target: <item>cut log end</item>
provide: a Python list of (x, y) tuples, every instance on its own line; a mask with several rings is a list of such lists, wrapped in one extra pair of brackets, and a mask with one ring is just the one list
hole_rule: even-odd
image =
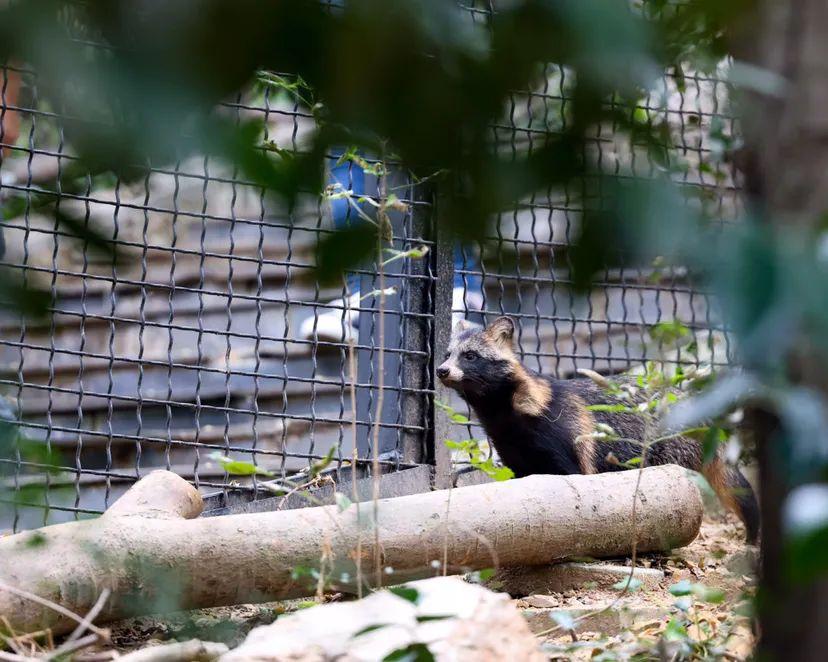
[(169, 471), (160, 470), (152, 472), (137, 482), (106, 511), (105, 516), (109, 518), (127, 515), (138, 515), (146, 517), (194, 519), (200, 515), (204, 506), (202, 497), (196, 489), (181, 477)]

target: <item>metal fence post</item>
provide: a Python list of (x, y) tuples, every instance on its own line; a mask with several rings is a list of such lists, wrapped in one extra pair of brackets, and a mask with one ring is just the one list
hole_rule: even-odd
[[(429, 435), (428, 426), (431, 402), (429, 390), (433, 354), (430, 334), (431, 328), (430, 316), (434, 314), (433, 301), (431, 294), (430, 262), (432, 254), (422, 259), (409, 260), (409, 286), (403, 307), (402, 330), (402, 347), (406, 352), (402, 357), (403, 364), (402, 383), (402, 428), (401, 461), (408, 463), (424, 463), (430, 455), (428, 447)], [(425, 186), (412, 186), (412, 205), (410, 234), (412, 238), (428, 238), (434, 208), (432, 203), (433, 197), (431, 189)]]
[[(436, 378), (436, 370), (449, 343), (452, 329), (452, 301), (454, 274), (454, 246), (447, 233), (439, 224), (439, 200), (436, 200), (433, 215), (433, 235), (435, 242), (432, 263), (434, 282), (434, 315), (431, 363), (431, 376), (434, 387), (434, 401), (449, 402), (449, 390)], [(444, 442), (452, 436), (452, 425), (447, 414), (432, 403), (432, 415), (433, 427), (430, 439), (432, 458), (435, 467), (434, 482), (435, 489), (443, 489), (451, 486), (451, 459), (449, 450)]]

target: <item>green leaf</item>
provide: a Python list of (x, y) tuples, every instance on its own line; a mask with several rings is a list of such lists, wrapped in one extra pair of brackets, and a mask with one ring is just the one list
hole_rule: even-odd
[(215, 461), (228, 473), (232, 475), (250, 476), (255, 475), (270, 477), (276, 475), (271, 471), (261, 468), (250, 462), (234, 460), (224, 455), (219, 451), (215, 451), (208, 456)]
[(702, 444), (703, 456), (703, 463), (707, 464), (715, 458), (719, 446), (727, 442), (728, 438), (728, 432), (720, 427), (711, 427), (706, 430)]
[(495, 570), (492, 568), (488, 568), (477, 571), (471, 572), (467, 577), (469, 582), (480, 584), (485, 582), (492, 578), (495, 574)]
[(316, 274), (320, 284), (340, 284), (344, 273), (365, 263), (374, 253), (377, 243), (377, 227), (367, 222), (357, 222), (340, 229), (334, 233), (325, 235), (321, 238), (317, 246), (316, 263), (317, 267)]
[(374, 624), (365, 627), (359, 630), (351, 636), (354, 638), (370, 633), (389, 626), (391, 624)]
[(723, 590), (716, 588), (707, 586), (703, 584), (696, 584), (694, 587), (694, 593), (698, 599), (708, 603), (719, 604), (723, 602), (725, 598), (725, 594)]
[(664, 638), (668, 641), (684, 641), (688, 639), (688, 634), (685, 626), (676, 618), (671, 618), (664, 630)]
[(434, 401), (434, 405), (438, 408), (448, 413), (453, 413), (454, 411), (452, 407), (446, 403), (440, 400), (435, 398)]
[(550, 616), (560, 628), (570, 631), (575, 630), (575, 622), (571, 614), (567, 611), (550, 611)]
[(54, 303), (51, 294), (45, 290), (39, 289), (33, 283), (25, 282), (12, 269), (3, 267), (0, 270), (0, 297), (7, 307), (22, 314), (24, 317), (41, 318), (47, 315), (49, 307)]
[(434, 656), (431, 652), (426, 644), (422, 643), (413, 643), (405, 647), (394, 650), (383, 658), (383, 662), (435, 662)]
[(672, 595), (677, 596), (684, 596), (689, 595), (693, 593), (693, 584), (688, 580), (681, 580), (675, 584), (671, 585), (668, 590)]
[(734, 614), (748, 618), (756, 618), (756, 609), (752, 599), (746, 599), (738, 603), (733, 611)]
[(335, 502), (337, 506), (338, 512), (343, 512), (349, 508), (352, 504), (351, 499), (346, 495), (336, 491), (335, 496)]
[(417, 604), (419, 599), (419, 593), (417, 589), (406, 586), (397, 586), (387, 589), (392, 593), (397, 596), (412, 603)]
[(687, 580), (683, 580), (669, 587), (669, 592), (675, 596), (683, 596), (692, 595), (705, 602), (717, 604), (723, 602), (726, 594), (721, 589), (710, 587), (700, 583), (692, 583)]
[(608, 436), (617, 437), (616, 431), (610, 425), (603, 423), (595, 423), (595, 432), (607, 435)]
[(435, 399), (434, 403), (436, 407), (448, 414), (450, 420), (454, 423), (466, 425), (471, 423), (470, 419), (456, 411), (448, 404)]
[(309, 478), (312, 479), (317, 476), (330, 465), (333, 461), (336, 450), (336, 445), (332, 445), (324, 457), (317, 462), (312, 464), (309, 470)]
[(742, 61), (737, 60), (731, 63), (728, 72), (729, 82), (735, 86), (757, 92), (762, 95), (784, 99), (790, 83), (781, 75), (768, 69)]
[(83, 241), (85, 245), (102, 255), (109, 256), (109, 259), (116, 263), (120, 262), (121, 258), (118, 254), (117, 244), (113, 240), (104, 236), (101, 231), (94, 227), (82, 217), (78, 217), (65, 211), (59, 207), (55, 207), (53, 213), (56, 219), (61, 226)]
[(681, 611), (685, 612), (689, 610), (693, 603), (692, 599), (688, 596), (681, 596), (674, 602), (674, 606)]
[[(425, 246), (419, 247), (405, 251), (401, 251), (394, 249), (385, 249), (385, 252), (392, 256), (382, 263), (385, 266), (398, 260), (408, 258), (419, 259), (428, 254), (429, 249)], [(403, 203), (399, 202), (397, 198), (393, 194), (386, 199), (386, 206), (394, 208), (406, 207)]]
[(634, 413), (635, 409), (624, 404), (618, 403), (620, 404), (595, 404), (586, 406), (586, 410), (594, 412), (617, 413), (629, 412)]
[(640, 124), (646, 124), (649, 120), (648, 114), (646, 108), (639, 107), (634, 110), (633, 115), (633, 121)]
[(513, 479), (515, 476), (514, 472), (509, 467), (501, 466), (496, 468), (487, 474), (495, 481), (499, 482)]
[(421, 615), (416, 617), (416, 621), (419, 623), (435, 621), (449, 619), (455, 616), (451, 614), (445, 614), (443, 615)]
[(678, 320), (673, 320), (668, 322), (663, 322), (653, 325), (649, 330), (649, 334), (654, 341), (669, 345), (674, 345), (680, 340), (687, 337), (691, 334), (690, 329)]
[(612, 588), (616, 590), (622, 591), (626, 589), (630, 592), (633, 592), (637, 590), (642, 586), (642, 581), (634, 577), (627, 577), (614, 584)]
[(304, 578), (310, 578), (316, 580), (319, 576), (319, 572), (317, 569), (304, 566), (295, 566), (291, 571), (291, 579), (296, 580)]

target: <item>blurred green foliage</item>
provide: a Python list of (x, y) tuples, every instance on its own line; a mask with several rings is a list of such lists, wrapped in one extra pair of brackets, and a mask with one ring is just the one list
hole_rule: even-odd
[[(585, 205), (582, 237), (571, 253), (575, 284), (587, 288), (593, 273), (612, 264), (669, 256), (695, 265), (699, 261), (700, 223), (670, 179), (667, 125), (651, 121), (639, 104), (667, 68), (673, 72), (682, 88), (683, 69), (712, 70), (726, 53), (725, 28), (751, 3), (741, 0), (723, 6), (711, 0), (608, 2), (604, 0), (514, 0), (499, 4), (494, 12), (451, 2), (369, 0), (266, 2), (258, 0), (194, 0), (172, 3), (147, 0), (32, 0), (9, 3), (0, 14), (0, 58), (37, 72), (39, 101), (63, 116), (64, 138), (82, 159), (64, 169), (52, 188), (69, 193), (110, 172), (125, 180), (145, 177), (146, 168), (178, 161), (195, 152), (234, 163), (242, 175), (292, 204), (301, 192), (323, 193), (323, 158), (334, 146), (349, 145), (343, 159), (371, 153), (394, 159), (435, 186), (441, 231), (467, 239), (482, 239), (494, 215), (534, 192), (557, 187), (603, 197), (599, 206)], [(316, 128), (300, 152), (263, 140), (263, 125), (217, 111), (218, 103), (254, 84), (276, 88), (310, 109)], [(546, 82), (550, 62), (566, 77), (566, 103), (531, 149), (501, 151), (492, 147), (491, 131), (516, 91), (538, 89)], [(664, 167), (663, 176), (629, 182), (603, 172), (590, 147), (596, 128), (604, 124), (650, 152)], [(318, 247), (319, 275), (328, 279), (376, 252), (378, 224), (356, 223), (332, 235)], [(3, 211), (13, 216), (21, 206), (53, 209), (57, 222), (98, 250), (112, 243), (44, 195), (10, 198)], [(16, 297), (30, 308), (44, 306), (47, 298)]]
[[(722, 57), (721, 26), (744, 1), (724, 11), (710, 0), (690, 0), (677, 7), (660, 0), (629, 5), (598, 0), (520, 0), (500, 4), (489, 20), (470, 20), (469, 9), (452, 2), (351, 0), (330, 8), (317, 1), (272, 2), (211, 0), (173, 3), (100, 0), (84, 1), (39, 0), (13, 3), (0, 15), (0, 59), (27, 63), (38, 74), (40, 97), (69, 118), (64, 132), (90, 172), (113, 171), (124, 178), (140, 177), (148, 164), (170, 163), (195, 151), (234, 161), (246, 177), (292, 202), (299, 191), (322, 192), (322, 157), (332, 145), (351, 145), (369, 153), (390, 153), (423, 178), (436, 172), (442, 224), (462, 237), (479, 238), (494, 211), (509, 208), (518, 198), (551, 185), (564, 185), (600, 172), (585, 151), (585, 135), (605, 120), (642, 141), (660, 144), (662, 127), (636, 121), (635, 105), (666, 67), (712, 67)], [(565, 66), (571, 85), (567, 124), (525, 155), (498, 154), (491, 148), (491, 123), (502, 116), (511, 92), (537, 87), (549, 62)], [(217, 103), (255, 81), (280, 87), (311, 107), (319, 125), (306, 150), (296, 154), (262, 142), (260, 125), (237, 121), (214, 111)], [(357, 228), (352, 242), (369, 246), (371, 241)]]
[[(585, 289), (596, 271), (617, 264), (652, 264), (656, 259), (686, 266), (699, 282), (717, 294), (728, 326), (736, 339), (745, 374), (718, 382), (680, 415), (683, 428), (744, 403), (760, 401), (779, 416), (783, 431), (778, 459), (792, 484), (827, 478), (828, 425), (822, 396), (795, 386), (786, 361), (794, 349), (807, 345), (815, 362), (826, 365), (828, 317), (824, 228), (776, 235), (763, 224), (756, 206), (740, 224), (722, 227), (698, 212), (704, 205), (687, 205), (688, 192), (673, 185), (664, 125), (652, 121), (638, 104), (665, 69), (673, 73), (682, 91), (685, 70), (711, 71), (728, 52), (728, 31), (752, 10), (752, 0), (638, 0), (628, 3), (599, 0), (512, 0), (500, 3), (489, 21), (469, 19), (468, 9), (452, 2), (348, 0), (333, 7), (314, 1), (209, 0), (173, 2), (125, 0), (28, 0), (9, 3), (0, 13), (0, 60), (24, 63), (38, 73), (42, 100), (67, 117), (65, 138), (82, 157), (80, 170), (63, 174), (66, 179), (112, 172), (123, 178), (142, 177), (147, 166), (172, 162), (198, 152), (235, 163), (245, 177), (292, 203), (300, 192), (322, 193), (323, 156), (334, 146), (352, 146), (348, 154), (382, 154), (401, 162), (419, 177), (430, 178), (436, 190), (440, 228), (462, 238), (481, 239), (494, 214), (533, 192), (558, 187), (587, 194), (600, 189), (603, 203), (582, 215), (582, 236), (570, 255), (576, 283)], [(562, 66), (567, 78), (566, 116), (528, 151), (502, 153), (492, 148), (490, 126), (505, 113), (511, 92), (536, 88), (549, 62)], [(304, 150), (295, 153), (264, 142), (261, 124), (240, 122), (214, 110), (219, 102), (252, 83), (277, 87), (311, 108), (317, 126)], [(663, 175), (630, 181), (608, 175), (591, 155), (588, 139), (597, 126), (608, 123), (662, 163)], [(374, 226), (357, 224), (344, 230), (318, 253), (327, 267), (341, 272), (376, 249)], [(743, 67), (736, 83), (778, 93), (777, 80)], [(714, 156), (726, 160), (739, 145), (714, 126)], [(89, 229), (58, 216), (71, 231), (87, 236)]]

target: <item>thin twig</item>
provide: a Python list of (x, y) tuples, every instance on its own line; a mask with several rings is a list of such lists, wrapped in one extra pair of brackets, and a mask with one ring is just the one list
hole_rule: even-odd
[[(352, 458), (351, 471), (352, 497), (356, 509), (357, 531), (357, 544), (355, 564), (356, 570), (357, 595), (360, 600), (363, 596), (362, 553), (362, 528), (360, 520), (360, 505), (357, 492), (357, 471), (358, 465), (357, 418), (356, 391), (355, 385), (357, 381), (356, 374), (355, 343), (352, 332), (348, 338), (348, 366), (350, 383), (349, 390), (351, 413)], [(346, 280), (345, 284), (346, 300), (346, 321), (351, 319), (351, 293)]]
[(618, 597), (618, 601), (627, 593), (634, 577), (637, 559), (637, 505), (642, 475), (646, 465), (647, 455), (650, 445), (646, 445), (643, 450), (641, 457), (642, 458), (637, 477), (633, 498), (632, 514), (631, 518), (632, 522), (632, 548), (630, 573), (622, 591)]
[[(302, 483), (293, 485), (291, 489), (283, 495), (276, 509), (277, 511), (282, 509), (286, 503), (289, 497), (295, 494), (301, 490), (320, 485), (323, 482), (322, 477), (317, 476), (309, 481)], [(325, 505), (322, 501), (310, 494), (301, 495), (314, 505)], [(333, 483), (333, 479), (328, 476), (323, 477)]]
[(378, 391), (373, 435), (372, 452), (372, 501), (373, 505), (375, 582), (377, 588), (382, 586), (382, 556), (380, 543), (379, 520), (380, 475), (379, 452), (380, 425), (383, 413), (384, 395), (385, 313), (385, 273), (382, 259), (383, 241), (383, 231), (388, 220), (387, 213), (384, 206), (387, 199), (387, 185), (385, 163), (385, 155), (383, 151), (382, 160), (383, 166), (382, 173), (379, 177), (379, 192), (382, 203), (378, 212), (377, 254), (380, 295), (379, 299), (378, 340), (379, 347), (378, 354), (378, 380), (377, 387)]
[(61, 656), (70, 654), (74, 652), (93, 645), (101, 641), (101, 638), (96, 634), (93, 633), (73, 641), (67, 641), (59, 647), (42, 658), (44, 660), (52, 660)]
[(323, 531), (322, 548), (320, 559), (320, 565), (315, 596), (320, 603), (324, 599), (325, 579), (326, 568), (331, 566), (332, 549), (328, 530)]
[(94, 620), (102, 610), (111, 593), (108, 588), (104, 588), (96, 602), (81, 622), (69, 636), (64, 643), (64, 645), (74, 641), (80, 637), (89, 627)]
[(121, 656), (120, 654), (113, 650), (107, 650), (105, 651), (92, 651), (84, 653), (74, 658), (74, 662), (108, 662)]
[(452, 489), (453, 481), (449, 480), (449, 484), (446, 502), (446, 509), (444, 521), (443, 555), (442, 562), (442, 575), (447, 577), (448, 567), (448, 548), (449, 526), (450, 503), (451, 501)]
[(496, 569), (500, 567), (499, 561), (499, 557), (495, 548), (491, 541), (486, 537), (476, 531), (472, 528), (460, 522), (454, 522), (453, 526), (458, 529), (465, 532), (470, 536), (477, 539), (487, 550), (492, 560), (492, 568)]
[(13, 637), (9, 637), (0, 635), (0, 642), (11, 649), (15, 654), (22, 655), (23, 652)]
[(22, 654), (22, 650), (18, 646), (17, 637), (15, 632), (8, 619), (4, 616), (0, 616), (0, 621), (8, 635), (4, 635), (0, 632), (0, 639), (13, 650), (16, 654)]
[[(413, 175), (414, 183), (419, 185), (427, 182), (445, 173), (445, 170), (438, 170), (433, 173), (429, 175), (419, 178)], [(393, 191), (410, 188), (410, 183), (406, 183), (396, 186), (392, 187), (388, 190)]]
[[(8, 585), (0, 580), (0, 589), (41, 605), (50, 609), (80, 624), (84, 622), (84, 618), (60, 605), (27, 591)], [(97, 627), (90, 623), (86, 627), (100, 637), (105, 638), (109, 635), (106, 630)]]
[[(337, 185), (342, 189), (340, 193), (327, 196), (330, 200), (341, 199), (345, 199), (361, 219), (377, 227), (377, 222), (364, 212), (353, 198), (353, 192), (345, 189), (341, 185)], [(365, 198), (366, 201), (369, 201), (376, 206), (379, 206), (374, 203), (369, 198)]]

